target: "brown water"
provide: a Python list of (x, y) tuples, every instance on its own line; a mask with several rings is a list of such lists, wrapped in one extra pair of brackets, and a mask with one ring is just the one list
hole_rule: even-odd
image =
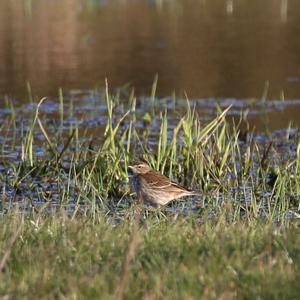
[[(191, 98), (225, 97), (242, 98), (261, 97), (266, 79), (270, 82), (268, 98), (279, 99), (283, 92), (285, 99), (300, 99), (300, 0), (203, 0), (167, 1), (117, 0), (113, 1), (97, 0), (84, 1), (76, 0), (0, 0), (0, 96), (7, 94), (19, 100), (26, 101), (26, 80), (30, 81), (35, 94), (40, 96), (57, 94), (59, 86), (66, 90), (79, 89), (90, 89), (96, 86), (103, 86), (105, 76), (113, 89), (129, 82), (134, 86), (139, 94), (149, 94), (155, 73), (159, 74), (158, 95), (163, 96), (170, 95), (174, 91), (181, 96), (185, 90)], [(300, 104), (287, 107), (279, 116), (276, 110), (270, 117), (273, 127), (285, 127), (291, 119), (300, 126)], [(4, 101), (1, 96), (0, 103)]]

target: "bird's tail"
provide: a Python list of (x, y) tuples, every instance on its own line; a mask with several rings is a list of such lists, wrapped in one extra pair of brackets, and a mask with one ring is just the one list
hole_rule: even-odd
[(189, 194), (192, 196), (207, 196), (212, 194), (210, 193), (209, 193), (202, 191), (195, 191), (191, 190)]

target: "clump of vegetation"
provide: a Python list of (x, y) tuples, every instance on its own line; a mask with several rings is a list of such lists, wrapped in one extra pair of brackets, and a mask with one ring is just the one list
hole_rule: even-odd
[[(75, 216), (79, 208), (88, 206), (94, 213), (98, 210), (123, 218), (134, 198), (129, 192), (127, 168), (129, 163), (137, 161), (142, 157), (154, 168), (182, 184), (204, 192), (202, 199), (196, 198), (191, 202), (173, 202), (172, 207), (177, 210), (200, 211), (205, 208), (211, 212), (211, 217), (229, 203), (232, 207), (231, 220), (264, 218), (270, 221), (276, 220), (283, 223), (291, 217), (298, 218), (300, 205), (300, 153), (299, 132), (287, 129), (285, 136), (278, 140), (270, 135), (261, 140), (251, 131), (244, 115), (234, 121), (230, 115), (230, 106), (222, 110), (216, 103), (216, 116), (212, 121), (203, 123), (194, 106), (186, 99), (185, 112), (178, 119), (169, 117), (176, 104), (176, 99), (172, 101), (172, 108), (162, 110), (156, 103), (154, 85), (151, 97), (144, 102), (143, 110), (138, 110), (136, 97), (131, 92), (125, 102), (122, 90), (115, 95), (111, 95), (107, 86), (104, 93), (106, 112), (102, 117), (103, 123), (96, 128), (96, 132), (86, 127), (84, 109), (76, 109), (73, 99), (65, 100), (61, 91), (58, 103), (44, 98), (28, 112), (16, 109), (9, 101), (1, 129), (2, 138), (0, 179), (2, 183), (1, 207), (8, 210), (20, 202), (39, 211), (46, 211), (50, 208), (68, 205), (73, 207)], [(50, 101), (57, 110), (56, 116), (49, 117), (46, 104)], [(95, 140), (100, 130), (102, 137)]]

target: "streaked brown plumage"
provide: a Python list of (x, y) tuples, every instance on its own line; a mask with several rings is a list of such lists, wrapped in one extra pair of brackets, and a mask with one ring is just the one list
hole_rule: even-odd
[(171, 201), (182, 197), (187, 196), (198, 195), (198, 192), (191, 191), (181, 186), (176, 183), (171, 181), (170, 179), (156, 171), (146, 164), (142, 163), (137, 165), (129, 166), (128, 173), (132, 175), (132, 185), (137, 195), (138, 200), (147, 203), (151, 204), (152, 206), (159, 207), (165, 205)]

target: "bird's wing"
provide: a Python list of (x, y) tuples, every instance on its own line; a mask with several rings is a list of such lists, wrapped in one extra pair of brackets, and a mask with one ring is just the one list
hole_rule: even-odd
[(158, 172), (154, 171), (151, 171), (143, 175), (144, 179), (147, 183), (149, 185), (153, 188), (158, 189), (173, 188), (181, 190), (187, 192), (192, 192), (187, 189), (172, 181), (167, 177), (163, 175)]
[(143, 178), (146, 182), (149, 185), (153, 188), (163, 188), (168, 187), (171, 185), (171, 181), (165, 176), (155, 171), (151, 171), (149, 172), (148, 172), (142, 176)]

